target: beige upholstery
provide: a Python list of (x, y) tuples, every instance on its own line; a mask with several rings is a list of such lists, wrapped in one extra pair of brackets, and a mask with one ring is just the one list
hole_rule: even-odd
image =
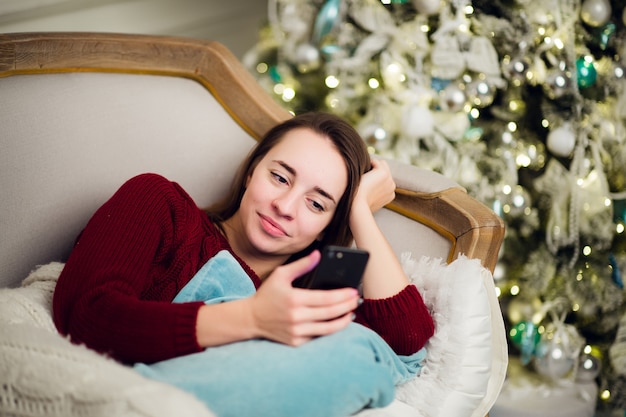
[[(0, 287), (16, 287), (36, 265), (65, 260), (77, 234), (95, 209), (126, 179), (141, 172), (157, 172), (180, 183), (202, 207), (225, 191), (239, 162), (259, 137), (274, 124), (291, 116), (268, 97), (234, 57), (222, 46), (213, 42), (161, 37), (100, 34), (0, 34), (0, 191)], [(396, 200), (377, 214), (377, 219), (398, 255), (408, 251), (416, 258), (426, 255), (451, 261), (461, 254), (478, 259), (493, 272), (504, 233), (503, 223), (493, 212), (466, 194), (464, 190), (439, 174), (390, 161), (398, 187)], [(484, 399), (480, 413), (485, 414), (494, 402), (503, 380), (506, 367), (506, 345), (500, 312), (495, 297), (491, 306), (495, 332), (493, 374), (489, 396)]]

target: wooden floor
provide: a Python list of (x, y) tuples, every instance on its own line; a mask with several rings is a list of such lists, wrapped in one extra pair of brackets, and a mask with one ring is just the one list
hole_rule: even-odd
[(0, 0), (0, 33), (39, 31), (87, 31), (174, 35), (217, 40), (223, 43), (240, 57), (257, 42), (259, 31), (267, 16), (267, 0), (75, 0)]

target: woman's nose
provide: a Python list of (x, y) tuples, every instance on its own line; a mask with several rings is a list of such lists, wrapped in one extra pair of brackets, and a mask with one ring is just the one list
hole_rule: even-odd
[(273, 200), (273, 205), (278, 214), (284, 217), (291, 219), (294, 217), (295, 209), (297, 201), (294, 193), (289, 192), (285, 192), (280, 195)]

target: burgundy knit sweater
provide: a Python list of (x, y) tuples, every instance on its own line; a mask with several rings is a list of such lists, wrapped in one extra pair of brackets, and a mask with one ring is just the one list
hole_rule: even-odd
[[(205, 214), (179, 185), (155, 174), (143, 174), (129, 180), (95, 213), (79, 236), (59, 278), (53, 298), (53, 319), (60, 333), (123, 362), (154, 362), (201, 351), (196, 338), (196, 316), (202, 302), (172, 303), (173, 298), (208, 260), (222, 249), (232, 251), (228, 243)], [(378, 332), (398, 354), (410, 354), (420, 349), (434, 332), (433, 322), (417, 289), (412, 284), (393, 297), (383, 300), (366, 300), (357, 311), (356, 321)], [(258, 289), (261, 283), (257, 275), (233, 253)]]

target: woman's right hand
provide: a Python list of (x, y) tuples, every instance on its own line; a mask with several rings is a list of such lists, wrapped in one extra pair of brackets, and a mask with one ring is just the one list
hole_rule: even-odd
[(345, 328), (353, 320), (353, 312), (358, 306), (359, 295), (356, 289), (350, 288), (331, 290), (313, 290), (296, 288), (292, 287), (292, 281), (314, 268), (320, 260), (320, 251), (314, 251), (309, 255), (289, 264), (277, 267), (263, 283), (256, 293), (248, 299), (255, 334), (260, 337), (272, 340), (292, 346), (299, 346), (316, 337), (331, 334)]

